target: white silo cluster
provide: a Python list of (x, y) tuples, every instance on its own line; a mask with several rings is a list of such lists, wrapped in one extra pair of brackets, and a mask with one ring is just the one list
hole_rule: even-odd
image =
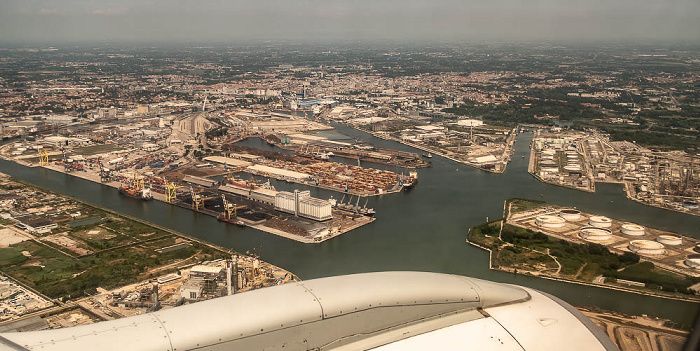
[(570, 173), (580, 173), (582, 169), (580, 162), (579, 156), (578, 152), (577, 152), (573, 150), (568, 150), (570, 151), (566, 151), (566, 165), (564, 166), (564, 170)]
[(558, 164), (555, 160), (556, 152), (554, 149), (544, 149), (540, 155), (540, 176), (543, 177), (548, 174), (555, 174), (559, 173), (559, 169)]
[(535, 220), (535, 224), (543, 228), (560, 228), (565, 225), (565, 221), (562, 217), (554, 215), (538, 215)]

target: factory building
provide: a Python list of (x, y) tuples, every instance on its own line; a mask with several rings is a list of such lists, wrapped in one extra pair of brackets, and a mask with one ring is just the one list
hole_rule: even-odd
[(190, 270), (190, 277), (208, 279), (216, 279), (223, 275), (224, 268), (219, 266), (201, 265), (194, 265)]
[(26, 215), (28, 216), (17, 217), (16, 220), (15, 226), (21, 229), (27, 230), (32, 233), (48, 233), (53, 229), (57, 227), (57, 224), (48, 218), (34, 215)]
[(294, 193), (288, 192), (277, 192), (275, 199), (275, 209), (295, 215), (319, 221), (332, 220), (331, 205), (329, 201), (311, 197), (309, 191), (301, 191), (295, 190)]
[(277, 191), (269, 189), (261, 188), (252, 189), (232, 184), (227, 185), (223, 185), (218, 188), (221, 191), (229, 193), (246, 197), (253, 200), (273, 205), (275, 204), (275, 199)]
[(210, 187), (214, 186), (217, 182), (213, 180), (205, 178), (194, 176), (188, 175), (183, 178), (183, 182), (209, 188)]

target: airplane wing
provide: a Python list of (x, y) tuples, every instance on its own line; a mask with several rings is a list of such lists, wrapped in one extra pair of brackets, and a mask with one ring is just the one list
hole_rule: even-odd
[(41, 350), (50, 351), (99, 350), (183, 351), (188, 350), (416, 350), (438, 349), (443, 350), (618, 350), (605, 333), (573, 307), (551, 295), (527, 288), (454, 275), (418, 272), (377, 272), (316, 279), (261, 289), (137, 316), (70, 328), (31, 332), (0, 334), (0, 350)]

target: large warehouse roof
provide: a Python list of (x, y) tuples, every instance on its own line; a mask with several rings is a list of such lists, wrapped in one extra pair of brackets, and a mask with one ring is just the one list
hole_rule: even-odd
[(310, 175), (308, 174), (292, 171), (284, 169), (271, 167), (260, 165), (254, 165), (247, 168), (248, 170), (260, 172), (265, 172), (273, 175), (277, 175), (290, 178), (297, 179), (305, 179), (310, 178)]
[(234, 167), (243, 166), (247, 166), (251, 165), (251, 163), (243, 160), (226, 157), (218, 156), (208, 156), (210, 157), (205, 157), (204, 160), (208, 162), (212, 162), (226, 165)]

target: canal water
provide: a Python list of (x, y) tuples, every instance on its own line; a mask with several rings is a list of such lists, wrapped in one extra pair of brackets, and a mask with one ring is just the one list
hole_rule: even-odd
[[(657, 298), (489, 270), (487, 252), (465, 243), (468, 227), (502, 217), (504, 199), (512, 197), (529, 198), (567, 206), (574, 206), (585, 211), (697, 237), (700, 229), (700, 218), (646, 206), (627, 199), (620, 185), (602, 184), (597, 186), (597, 192), (592, 194), (541, 183), (527, 173), (529, 146), (533, 134), (519, 134), (512, 160), (504, 174), (491, 174), (436, 156), (431, 159), (433, 167), (419, 170), (419, 182), (411, 191), (370, 198), (367, 206), (377, 210), (377, 221), (320, 244), (303, 244), (249, 228), (243, 228), (219, 222), (214, 218), (156, 201), (144, 202), (119, 195), (116, 189), (46, 169), (30, 168), (0, 160), (0, 171), (28, 182), (173, 229), (183, 233), (241, 252), (256, 252), (265, 260), (295, 273), (303, 279), (370, 271), (411, 270), (450, 273), (527, 286), (549, 292), (577, 306), (594, 306), (636, 315), (646, 314), (670, 319), (679, 324), (690, 325), (699, 309), (699, 304)], [(376, 138), (369, 134), (345, 126), (335, 125), (342, 138), (348, 137), (365, 140), (379, 146), (411, 151), (417, 151), (405, 145)], [(309, 187), (313, 196), (342, 198), (342, 194)], [(272, 180), (278, 190), (306, 189), (302, 186)], [(249, 139), (240, 144), (268, 149), (273, 148), (259, 139)], [(396, 167), (381, 165), (365, 165), (397, 171)], [(336, 133), (326, 133), (331, 137)]]

